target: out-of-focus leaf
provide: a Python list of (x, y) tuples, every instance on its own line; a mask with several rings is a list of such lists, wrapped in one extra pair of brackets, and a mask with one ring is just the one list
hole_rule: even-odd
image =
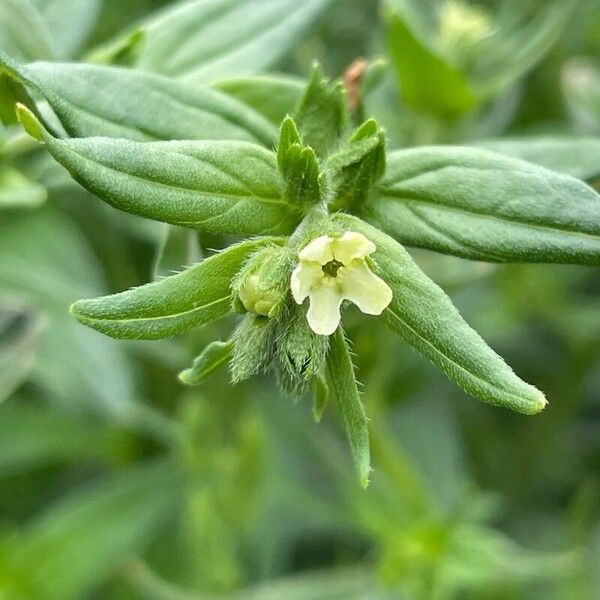
[(34, 307), (45, 318), (47, 325), (30, 378), (44, 389), (46, 398), (77, 412), (89, 412), (128, 421), (133, 415), (136, 404), (130, 363), (122, 345), (80, 326), (68, 314), (69, 304), (78, 298), (102, 294), (104, 289), (97, 262), (84, 239), (79, 234), (73, 223), (47, 205), (33, 212), (4, 214), (0, 226), (0, 296), (22, 300)]
[(100, 138), (58, 139), (49, 134), (26, 108), (19, 105), (19, 118), (33, 137), (43, 136), (47, 149), (57, 161), (67, 168), (76, 181), (116, 208), (148, 218), (209, 232), (254, 235), (269, 233), (289, 233), (302, 216), (298, 207), (289, 203), (283, 196), (283, 182), (277, 170), (274, 153), (248, 142), (212, 141), (137, 142), (121, 139)]
[(37, 7), (51, 35), (53, 48), (58, 58), (66, 58), (73, 57), (81, 48), (94, 27), (102, 5), (101, 0), (32, 0), (33, 4)]
[(45, 188), (34, 181), (31, 180), (15, 169), (11, 168), (0, 169), (0, 210), (11, 208), (32, 208), (40, 205), (46, 200), (47, 194)]
[(44, 327), (44, 322), (36, 311), (17, 301), (0, 297), (0, 403), (10, 396), (13, 392), (27, 376), (33, 365)]
[(276, 130), (264, 117), (245, 105), (215, 90), (171, 80), (158, 75), (116, 67), (80, 64), (38, 62), (18, 68), (18, 74), (47, 100), (71, 137), (86, 137), (101, 136), (143, 141), (190, 139), (232, 139), (252, 141), (272, 147), (276, 139)]
[(428, 248), (472, 259), (502, 262), (516, 261), (600, 264), (600, 195), (581, 181), (533, 164), (476, 148), (438, 146), (398, 151), (388, 155), (387, 172), (379, 187), (379, 198), (367, 205), (363, 214), (368, 220), (382, 228), (404, 244)]
[(567, 61), (563, 71), (562, 91), (571, 116), (577, 128), (582, 135), (594, 134), (600, 136), (600, 69), (593, 61), (579, 58)]
[(462, 318), (447, 295), (421, 271), (401, 245), (377, 229), (352, 216), (340, 214), (333, 218), (346, 229), (362, 233), (378, 247), (374, 256), (379, 274), (393, 290), (393, 300), (383, 314), (384, 321), (411, 345), (435, 364), (451, 379), (468, 393), (492, 404), (509, 408), (525, 414), (535, 414), (544, 408), (546, 401), (542, 392), (518, 378), (512, 370)]
[(180, 470), (170, 462), (160, 462), (130, 468), (96, 483), (89, 488), (71, 495), (49, 510), (12, 542), (3, 562), (2, 571), (11, 578), (12, 590), (35, 597), (60, 600), (79, 597), (103, 580), (116, 568), (134, 553), (141, 550), (154, 536), (156, 531), (175, 510), (183, 495), (185, 480)]
[(486, 140), (473, 144), (478, 147), (538, 164), (552, 170), (567, 174), (585, 181), (592, 181), (600, 176), (600, 138), (590, 137), (542, 136), (527, 138), (513, 138)]
[(72, 314), (82, 323), (112, 337), (130, 339), (156, 339), (172, 336), (219, 318), (230, 312), (232, 299), (231, 282), (250, 253), (265, 243), (264, 238), (260, 240), (243, 242), (225, 250), (176, 275), (117, 294), (74, 302), (71, 308)]
[(340, 328), (330, 337), (330, 347), (327, 359), (327, 381), (337, 400), (343, 419), (355, 466), (359, 477), (359, 481), (362, 487), (367, 487), (369, 483), (369, 477), (371, 469), (370, 462), (369, 435), (365, 410), (359, 395), (354, 369), (346, 340)]
[(193, 366), (179, 373), (179, 378), (185, 385), (198, 385), (216, 370), (228, 363), (232, 355), (233, 348), (233, 344), (230, 340), (226, 342), (216, 341), (209, 344), (193, 362)]
[(163, 235), (157, 253), (153, 269), (154, 279), (166, 277), (182, 270), (182, 269), (198, 262), (203, 258), (203, 254), (199, 244), (197, 232), (191, 230), (170, 225), (164, 225)]
[(476, 100), (475, 94), (465, 75), (426, 45), (413, 29), (406, 15), (389, 6), (386, 16), (391, 59), (399, 82), (401, 98), (413, 109), (422, 112), (431, 112), (445, 118), (458, 118), (475, 106)]
[(0, 408), (0, 476), (5, 476), (26, 469), (52, 464), (63, 464), (68, 462), (94, 458), (102, 459), (111, 458), (117, 454), (119, 438), (115, 429), (107, 427), (105, 423), (76, 418), (64, 412), (49, 408), (37, 407), (20, 402), (8, 402)]
[(0, 4), (0, 48), (5, 51), (13, 58), (24, 62), (54, 57), (51, 34), (42, 16), (30, 0), (3, 0)]
[(540, 3), (522, 0), (502, 5), (493, 20), (488, 31), (472, 49), (473, 63), (470, 69), (471, 76), (480, 94), (485, 97), (493, 96), (513, 84), (543, 59), (560, 38), (571, 21), (570, 17), (579, 0), (550, 0)]
[(161, 13), (145, 25), (146, 37), (139, 59), (139, 66), (144, 69), (196, 82), (213, 80), (231, 75), (253, 74), (272, 66), (296, 45), (306, 31), (333, 0), (307, 0), (300, 2), (293, 0), (193, 0), (180, 3)]
[(326, 379), (320, 375), (316, 375), (313, 380), (313, 416), (316, 422), (320, 422), (324, 412), (329, 402), (330, 391)]
[(279, 126), (285, 116), (293, 114), (304, 92), (306, 84), (303, 80), (291, 76), (277, 75), (261, 75), (257, 76), (233, 77), (217, 81), (212, 86), (252, 107), (272, 122)]

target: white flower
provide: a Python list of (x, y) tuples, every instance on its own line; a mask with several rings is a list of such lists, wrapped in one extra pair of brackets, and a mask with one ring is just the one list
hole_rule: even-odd
[(309, 296), (310, 302), (307, 318), (310, 327), (316, 334), (331, 335), (337, 328), (341, 319), (340, 308), (343, 300), (350, 300), (364, 313), (379, 316), (392, 300), (392, 292), (390, 287), (370, 270), (365, 258), (376, 250), (376, 246), (360, 233), (347, 231), (340, 237), (321, 236), (313, 240), (298, 253), (299, 261), (291, 276), (291, 289), (293, 297), (297, 304), (301, 304)]

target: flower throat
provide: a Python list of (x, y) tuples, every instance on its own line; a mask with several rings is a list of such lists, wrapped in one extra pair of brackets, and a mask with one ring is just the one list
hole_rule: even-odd
[(322, 266), (322, 270), (325, 275), (329, 277), (335, 278), (337, 274), (339, 268), (344, 264), (334, 259)]

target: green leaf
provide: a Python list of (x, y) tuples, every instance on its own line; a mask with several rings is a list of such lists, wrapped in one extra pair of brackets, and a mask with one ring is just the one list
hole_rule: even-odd
[(106, 422), (78, 418), (60, 411), (46, 407), (38, 407), (20, 402), (9, 402), (0, 407), (0, 476), (4, 477), (17, 472), (48, 465), (58, 465), (92, 459), (115, 459), (121, 449), (122, 439), (117, 434), (117, 430), (106, 426)]
[(29, 307), (24, 303), (10, 299), (1, 299), (0, 306), (0, 403), (7, 399), (27, 377), (33, 365), (45, 325), (44, 321), (37, 312)]
[(2, 0), (0, 7), (0, 48), (16, 60), (29, 61), (51, 58), (54, 56), (51, 34), (41, 14), (29, 0)]
[(197, 385), (201, 383), (215, 371), (229, 362), (233, 351), (233, 343), (230, 341), (225, 342), (215, 341), (208, 345), (194, 361), (191, 367), (179, 373), (179, 378), (185, 385)]
[(292, 114), (299, 103), (305, 90), (306, 84), (303, 80), (290, 76), (276, 75), (264, 75), (260, 76), (232, 77), (220, 80), (211, 85), (251, 107), (275, 124), (279, 126), (286, 115)]
[(128, 339), (157, 339), (172, 336), (219, 318), (230, 312), (232, 296), (230, 286), (233, 279), (250, 253), (267, 241), (260, 240), (244, 242), (233, 246), (176, 275), (117, 294), (91, 299), (79, 300), (72, 305), (71, 312), (82, 323), (112, 337)]
[(276, 139), (276, 129), (263, 117), (250, 108), (218, 91), (171, 80), (160, 76), (122, 68), (95, 65), (39, 62), (17, 68), (19, 77), (44, 96), (71, 137), (84, 137), (101, 136), (128, 139), (138, 141), (214, 139), (222, 140), (231, 139), (251, 141), (272, 147)]
[(168, 462), (158, 462), (128, 469), (98, 482), (86, 489), (69, 495), (58, 505), (50, 509), (11, 543), (2, 565), (4, 579), (10, 577), (13, 591), (18, 590), (30, 597), (60, 600), (85, 596), (85, 592), (103, 581), (117, 568), (134, 553), (141, 551), (175, 510), (184, 493), (184, 479), (180, 470)]
[(318, 156), (325, 157), (338, 144), (348, 120), (348, 115), (344, 87), (340, 81), (331, 82), (324, 76), (320, 67), (315, 65), (304, 94), (294, 114), (294, 118), (305, 144), (313, 148)]
[[(203, 231), (247, 235), (270, 233), (289, 233), (300, 219), (299, 208), (287, 202), (283, 196), (283, 183), (277, 170), (274, 153), (249, 142), (219, 141), (134, 142), (130, 140), (102, 138), (58, 139), (43, 131), (46, 146), (51, 155), (68, 170), (76, 181), (116, 208), (141, 216)], [(36, 134), (36, 126), (41, 127), (33, 115), (23, 107), (18, 107), (19, 118), (29, 132)]]
[(304, 145), (300, 137), (293, 119), (286, 117), (281, 126), (277, 154), (277, 163), (286, 183), (285, 199), (296, 205), (307, 207), (321, 200), (322, 196), (320, 165), (313, 149)]
[(473, 83), (480, 95), (485, 98), (496, 95), (515, 83), (542, 60), (559, 40), (571, 23), (571, 15), (580, 0), (547, 0), (544, 5), (532, 8), (532, 3), (518, 0), (501, 7), (482, 38), (473, 48), (471, 54), (472, 64), (469, 69)]
[(145, 27), (147, 35), (139, 60), (139, 66), (144, 69), (191, 81), (202, 82), (233, 75), (253, 74), (271, 67), (294, 48), (311, 24), (316, 21), (332, 0), (244, 0), (197, 0), (189, 2), (180, 2), (147, 23)]
[(324, 412), (329, 402), (330, 391), (326, 379), (318, 373), (313, 379), (313, 416), (316, 422), (320, 422)]
[(100, 295), (105, 292), (100, 267), (93, 252), (75, 225), (64, 212), (56, 210), (48, 203), (32, 212), (12, 211), (2, 213), (0, 243), (0, 296), (5, 299), (22, 301), (36, 310), (45, 320), (46, 328), (28, 379), (40, 390), (44, 391), (44, 400), (75, 412), (97, 415), (115, 422), (131, 423), (138, 410), (132, 364), (123, 345), (80, 326), (68, 313), (69, 304), (78, 298)]
[(140, 28), (129, 32), (126, 36), (112, 40), (94, 49), (85, 57), (85, 61), (94, 64), (134, 67), (139, 55), (145, 36), (145, 30)]
[(29, 208), (37, 207), (45, 201), (47, 196), (45, 188), (37, 183), (29, 179), (17, 170), (10, 168), (0, 169), (0, 209)]
[(328, 157), (327, 164), (330, 170), (335, 192), (332, 210), (344, 209), (354, 213), (369, 200), (374, 185), (384, 174), (386, 162), (385, 151), (385, 138), (383, 130), (379, 128), (375, 120), (371, 119), (364, 123), (355, 131), (348, 144), (338, 152)]
[(170, 225), (164, 225), (164, 232), (155, 258), (155, 262), (153, 268), (153, 279), (157, 279), (168, 276), (182, 269), (198, 262), (203, 258), (203, 253), (200, 247), (198, 237), (199, 234), (195, 231)]
[(394, 10), (389, 6), (386, 15), (391, 60), (399, 83), (401, 96), (404, 102), (414, 110), (421, 112), (429, 112), (448, 119), (455, 119), (463, 115), (476, 105), (476, 96), (466, 76), (426, 43), (424, 37), (412, 21), (408, 12), (402, 13), (397, 5)]
[(431, 249), (471, 259), (501, 262), (546, 262), (600, 264), (600, 196), (583, 182), (530, 163), (475, 148), (449, 147), (439, 146), (397, 151), (388, 155), (387, 172), (379, 187), (379, 197), (366, 208), (363, 214), (366, 219), (391, 234), (402, 243)]
[(359, 481), (362, 487), (367, 487), (369, 482), (370, 466), (369, 435), (365, 410), (360, 398), (349, 349), (343, 333), (340, 328), (330, 337), (330, 347), (327, 359), (327, 380), (337, 399), (344, 421), (347, 435), (350, 445), (355, 466), (359, 476)]
[(531, 138), (511, 138), (477, 141), (474, 146), (516, 158), (522, 159), (585, 181), (593, 181), (600, 176), (600, 138), (592, 137), (543, 136)]
[(462, 318), (445, 292), (425, 275), (402, 246), (384, 233), (352, 216), (339, 214), (333, 220), (347, 229), (360, 232), (376, 244), (377, 249), (373, 256), (379, 274), (393, 290), (393, 300), (382, 316), (387, 325), (436, 365), (466, 392), (494, 405), (506, 407), (525, 414), (535, 414), (545, 407), (546, 401), (541, 391), (519, 379), (511, 369)]
[(75, 56), (85, 43), (95, 24), (101, 8), (101, 0), (32, 0), (33, 4), (37, 7), (52, 37), (52, 44), (57, 56), (61, 58), (69, 58)]

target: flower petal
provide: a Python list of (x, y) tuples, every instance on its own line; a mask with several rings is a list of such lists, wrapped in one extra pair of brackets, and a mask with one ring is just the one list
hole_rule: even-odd
[(349, 266), (341, 267), (338, 271), (336, 278), (340, 284), (343, 298), (352, 301), (364, 313), (374, 315), (380, 315), (383, 311), (390, 303), (392, 299), (392, 291), (388, 285), (379, 277), (372, 272), (364, 260), (355, 260)]
[(362, 259), (376, 250), (375, 244), (369, 240), (363, 235), (357, 232), (346, 231), (341, 237), (333, 240), (332, 245), (334, 257), (335, 259), (345, 265), (347, 265), (355, 259)]
[(322, 265), (324, 265), (333, 260), (332, 244), (333, 240), (328, 236), (324, 235), (314, 239), (300, 251), (298, 255), (300, 260), (315, 261)]
[(310, 293), (310, 305), (307, 314), (307, 318), (310, 328), (316, 333), (322, 335), (331, 335), (337, 328), (341, 320), (340, 307), (343, 300), (335, 280), (330, 278), (324, 278), (320, 284), (313, 288)]
[(291, 277), (291, 290), (293, 298), (297, 304), (302, 304), (305, 299), (309, 294), (312, 287), (319, 282), (319, 280), (325, 277), (320, 264), (315, 262), (301, 261), (295, 268)]

